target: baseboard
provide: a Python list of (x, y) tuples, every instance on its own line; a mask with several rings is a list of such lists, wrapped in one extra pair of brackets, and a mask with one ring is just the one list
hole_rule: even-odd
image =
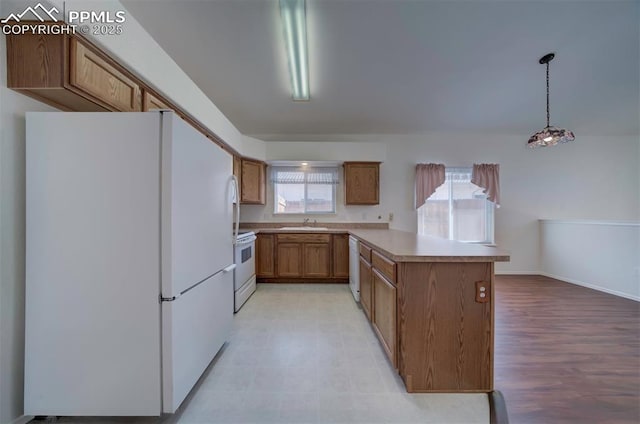
[(514, 271), (508, 270), (510, 271), (504, 270), (506, 271), (497, 272), (496, 270), (495, 275), (541, 275), (541, 271)]
[(626, 293), (587, 283), (577, 280), (548, 273), (544, 272), (540, 272), (539, 274), (544, 276), (562, 281), (581, 286), (595, 290), (603, 292), (617, 296), (640, 302), (640, 296), (636, 296)]
[(9, 424), (25, 424), (33, 420), (34, 416), (27, 415), (23, 415), (23, 416), (17, 418), (10, 422), (12, 423)]

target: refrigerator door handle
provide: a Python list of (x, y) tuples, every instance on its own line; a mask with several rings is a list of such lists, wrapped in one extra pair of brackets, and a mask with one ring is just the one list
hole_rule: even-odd
[(223, 273), (227, 273), (230, 272), (236, 268), (236, 264), (232, 264), (222, 269)]
[(235, 196), (235, 207), (234, 226), (233, 230), (232, 239), (233, 244), (236, 243), (239, 232), (240, 208), (240, 199), (241, 195), (240, 193), (240, 189), (237, 178), (233, 174), (231, 177), (231, 183)]

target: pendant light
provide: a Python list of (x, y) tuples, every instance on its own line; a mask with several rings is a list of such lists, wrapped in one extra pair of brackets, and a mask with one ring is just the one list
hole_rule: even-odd
[(549, 99), (549, 62), (554, 59), (555, 55), (554, 53), (549, 53), (539, 59), (539, 64), (546, 64), (546, 99), (547, 123), (546, 127), (529, 138), (527, 144), (529, 148), (536, 148), (556, 145), (558, 143), (566, 143), (575, 139), (573, 132), (566, 129), (561, 129), (554, 126), (550, 126)]

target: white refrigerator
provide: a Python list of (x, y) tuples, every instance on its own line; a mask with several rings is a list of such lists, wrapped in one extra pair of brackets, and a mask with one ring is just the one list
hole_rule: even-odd
[(26, 113), (26, 251), (25, 414), (73, 416), (152, 416), (175, 412), (229, 336), (233, 314), (232, 157), (171, 112), (132, 113)]

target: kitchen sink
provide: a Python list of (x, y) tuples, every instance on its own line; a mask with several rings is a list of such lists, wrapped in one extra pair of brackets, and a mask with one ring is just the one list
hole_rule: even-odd
[(284, 230), (292, 230), (311, 231), (321, 231), (328, 230), (328, 228), (326, 227), (321, 227), (305, 226), (302, 226), (298, 227), (282, 227), (279, 229)]

